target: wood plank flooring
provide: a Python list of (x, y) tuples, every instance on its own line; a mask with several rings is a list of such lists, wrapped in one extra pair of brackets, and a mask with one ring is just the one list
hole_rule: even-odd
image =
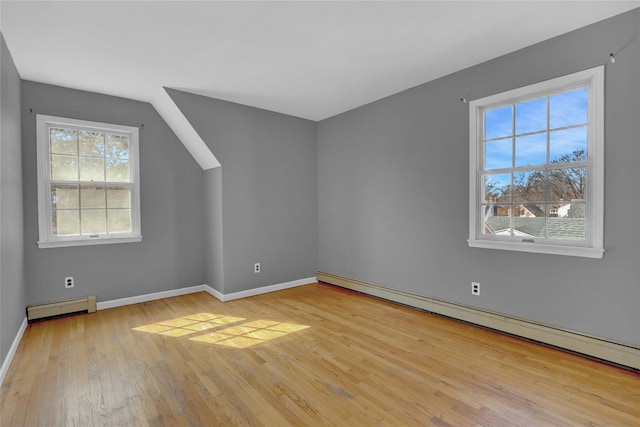
[(640, 374), (324, 284), (315, 284), (225, 303), (221, 303), (204, 292), (42, 322), (29, 325), (2, 388), (0, 426), (466, 426), (640, 426)]

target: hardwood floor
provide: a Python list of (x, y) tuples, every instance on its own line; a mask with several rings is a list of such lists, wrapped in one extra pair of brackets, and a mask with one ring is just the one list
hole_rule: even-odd
[(315, 284), (225, 303), (220, 302), (204, 292), (48, 321), (29, 325), (2, 388), (0, 426), (12, 426), (317, 426), (321, 425), (352, 426), (506, 426), (573, 425), (640, 426), (640, 374), (323, 284)]

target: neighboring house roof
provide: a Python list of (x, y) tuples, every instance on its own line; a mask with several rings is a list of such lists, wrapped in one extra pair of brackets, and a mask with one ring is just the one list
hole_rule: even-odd
[[(547, 218), (548, 234), (548, 238), (584, 239), (586, 232), (586, 223), (585, 218), (563, 217), (552, 217)], [(525, 235), (533, 237), (544, 237), (545, 218), (535, 217), (513, 217), (514, 225), (514, 229), (521, 235)], [(510, 217), (491, 217), (486, 220), (486, 226), (492, 234), (500, 234), (501, 231), (510, 229)]]
[[(585, 203), (575, 203), (576, 201), (575, 199), (570, 206), (570, 207), (567, 214), (569, 218), (583, 218), (586, 216), (585, 213)], [(580, 199), (581, 202), (584, 202), (584, 199)]]

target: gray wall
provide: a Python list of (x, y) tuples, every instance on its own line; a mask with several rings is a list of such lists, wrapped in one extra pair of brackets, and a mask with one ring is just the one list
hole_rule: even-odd
[[(640, 81), (639, 10), (634, 11), (527, 48), (320, 122), (318, 126), (319, 270), (570, 329), (640, 346), (640, 191), (640, 141)], [(606, 63), (606, 160), (605, 255), (603, 260), (469, 248), (466, 241), (468, 237), (469, 152), (468, 105), (459, 101), (461, 96), (471, 100), (592, 67)], [(470, 281), (481, 282), (482, 296), (471, 296)], [(607, 63), (611, 51), (617, 52), (616, 64)]]
[[(203, 200), (204, 174), (192, 157), (150, 104), (136, 101), (31, 82), (23, 81), (23, 151), (26, 260), (28, 285), (28, 302), (33, 303), (96, 294), (98, 301), (103, 301), (184, 287), (204, 284), (204, 204)], [(140, 131), (140, 182), (142, 243), (135, 243), (41, 249), (37, 247), (36, 131), (35, 123), (36, 113), (133, 126), (145, 125)], [(75, 288), (67, 290), (63, 286), (64, 276), (74, 276)]]
[[(4, 357), (24, 315), (24, 304), (94, 294), (101, 301), (207, 283), (224, 294), (313, 276), (317, 269), (325, 271), (634, 344), (640, 346), (640, 227), (636, 226), (640, 207), (640, 143), (640, 73), (639, 10), (611, 19), (420, 86), (318, 123), (175, 90), (168, 91), (222, 164), (221, 168), (203, 172), (149, 104), (31, 82), (21, 82), (3, 41), (2, 48), (2, 258), (0, 356)], [(605, 257), (601, 260), (469, 248), (466, 242), (468, 230), (468, 105), (459, 101), (460, 96), (473, 99), (606, 63), (610, 51), (617, 51), (617, 62), (606, 66), (606, 168)], [(37, 249), (37, 215), (35, 113), (145, 127), (141, 132), (141, 190), (143, 242), (139, 243), (47, 249)], [(482, 283), (482, 295), (474, 298), (470, 292), (470, 281)], [(77, 287), (65, 291), (62, 278), (73, 274)], [(262, 262), (262, 274), (253, 274), (253, 262)], [(22, 180), (20, 176), (20, 132), (22, 136)], [(24, 195), (23, 212), (19, 202)]]
[(0, 130), (0, 253), (0, 366), (4, 360), (25, 316), (26, 296), (26, 286), (23, 225), (23, 202), (21, 154), (21, 120), (20, 116), (21, 80), (1, 32), (0, 71), (1, 80), (0, 87)]
[(221, 167), (205, 170), (205, 188), (204, 192), (205, 210), (205, 273), (206, 283), (214, 289), (224, 294), (223, 238), (222, 217), (222, 196)]
[[(216, 203), (221, 203), (223, 246), (223, 285), (215, 284), (216, 288), (226, 294), (315, 276), (317, 268), (317, 189), (316, 122), (169, 89), (168, 92), (221, 163), (221, 192)], [(254, 262), (261, 262), (262, 273), (253, 274)], [(218, 192), (212, 180), (206, 180), (211, 186), (207, 191)], [(220, 218), (209, 218), (211, 222)]]

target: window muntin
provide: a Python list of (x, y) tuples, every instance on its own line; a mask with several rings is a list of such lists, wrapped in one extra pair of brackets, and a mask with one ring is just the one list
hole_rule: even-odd
[(473, 246), (597, 257), (602, 257), (603, 146), (603, 66), (593, 69), (474, 101), (470, 105), (470, 231), (469, 244)]
[(39, 247), (47, 247), (140, 241), (138, 167), (138, 128), (39, 115), (37, 119), (39, 191)]
[[(554, 239), (586, 240), (585, 210), (582, 206), (587, 198), (585, 163), (588, 159), (587, 129), (588, 87), (582, 87), (563, 92), (481, 111), (484, 119), (483, 157), (484, 167), (483, 234), (492, 235)], [(577, 205), (581, 208), (569, 209), (567, 216), (551, 216), (551, 211), (563, 205)]]

